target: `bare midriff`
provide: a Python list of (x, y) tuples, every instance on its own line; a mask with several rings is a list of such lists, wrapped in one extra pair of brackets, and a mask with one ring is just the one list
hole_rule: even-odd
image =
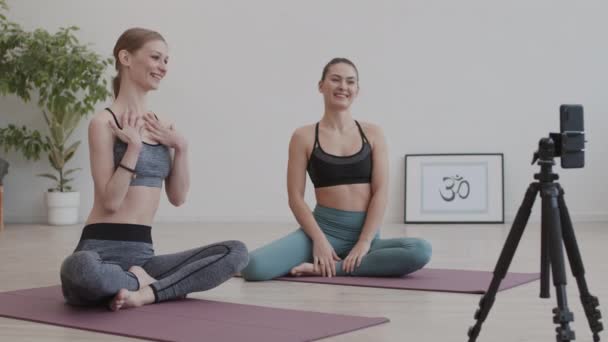
[(102, 223), (120, 223), (137, 224), (151, 226), (154, 217), (159, 205), (161, 188), (142, 186), (130, 186), (128, 191), (119, 209), (113, 212), (109, 211), (103, 206), (102, 200), (96, 193), (94, 201), (93, 208), (85, 224)]
[(315, 190), (316, 200), (318, 205), (325, 207), (333, 208), (346, 211), (367, 211), (368, 206), (371, 198), (371, 186), (368, 182), (363, 184), (351, 184), (317, 188)]

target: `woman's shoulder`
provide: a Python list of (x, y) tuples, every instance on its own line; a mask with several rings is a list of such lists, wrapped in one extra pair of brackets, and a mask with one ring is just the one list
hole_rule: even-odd
[(360, 125), (366, 135), (379, 136), (383, 136), (383, 132), (382, 128), (378, 125), (373, 123), (362, 121), (357, 121)]
[(95, 129), (99, 127), (103, 127), (108, 125), (108, 120), (113, 120), (112, 115), (107, 109), (102, 109), (104, 110), (99, 111), (92, 115), (92, 117), (89, 123), (89, 128), (94, 129)]
[(297, 128), (293, 131), (291, 141), (299, 146), (306, 146), (314, 144), (315, 136), (315, 124), (309, 124)]
[(316, 123), (314, 124), (309, 124), (296, 128), (293, 133), (293, 136), (306, 136), (310, 135), (310, 133), (314, 134), (315, 127)]
[(97, 146), (103, 146), (109, 144), (113, 141), (114, 134), (111, 128), (110, 123), (115, 123), (111, 113), (104, 109), (104, 110), (98, 112), (93, 115), (89, 123), (88, 130), (88, 134), (89, 144), (93, 144)]

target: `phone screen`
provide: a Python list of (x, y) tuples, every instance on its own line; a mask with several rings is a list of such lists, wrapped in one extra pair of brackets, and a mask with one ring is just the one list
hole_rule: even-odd
[(568, 132), (580, 132), (584, 131), (583, 116), (583, 107), (580, 105), (560, 105), (560, 129), (561, 133)]

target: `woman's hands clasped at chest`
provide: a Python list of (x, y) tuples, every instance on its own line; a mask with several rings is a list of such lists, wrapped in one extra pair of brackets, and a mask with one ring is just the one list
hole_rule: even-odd
[(148, 133), (147, 135), (152, 139), (163, 145), (173, 148), (178, 149), (183, 148), (186, 144), (186, 140), (184, 136), (176, 130), (173, 124), (165, 125), (160, 122), (153, 114), (147, 112), (143, 117), (146, 126), (144, 126)]

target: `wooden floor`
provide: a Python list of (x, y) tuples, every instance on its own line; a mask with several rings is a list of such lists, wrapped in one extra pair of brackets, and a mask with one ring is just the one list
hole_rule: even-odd
[[(390, 323), (327, 339), (333, 341), (467, 341), (466, 333), (473, 320), (480, 296), (475, 295), (308, 284), (281, 282), (247, 283), (235, 277), (220, 287), (207, 292), (195, 293), (192, 297), (255, 305), (367, 316), (384, 316), (390, 318)], [(36, 225), (7, 225), (0, 235), (0, 291), (59, 284), (58, 268), (63, 258), (75, 248), (81, 226), (55, 227)], [(383, 227), (383, 237), (415, 236), (427, 238), (433, 244), (434, 254), (429, 267), (493, 270), (510, 225), (405, 225), (393, 224)], [(498, 293), (495, 304), (478, 340), (498, 342), (505, 341), (556, 341), (551, 310), (556, 305), (553, 289), (551, 299), (539, 299), (539, 281)], [(159, 224), (153, 228), (156, 253), (166, 253), (223, 240), (239, 239), (253, 249), (296, 228), (295, 224), (231, 224), (225, 223), (183, 224)], [(579, 223), (575, 228), (587, 274), (587, 280), (592, 293), (600, 298), (600, 308), (608, 318), (608, 223)], [(10, 319), (0, 318), (0, 341), (136, 341), (132, 339)], [(509, 271), (539, 272), (539, 224), (530, 222)], [(574, 329), (577, 335), (576, 341), (593, 341), (579, 299), (575, 282), (569, 270), (568, 304), (575, 315)], [(608, 332), (601, 333), (602, 340), (608, 341)]]

